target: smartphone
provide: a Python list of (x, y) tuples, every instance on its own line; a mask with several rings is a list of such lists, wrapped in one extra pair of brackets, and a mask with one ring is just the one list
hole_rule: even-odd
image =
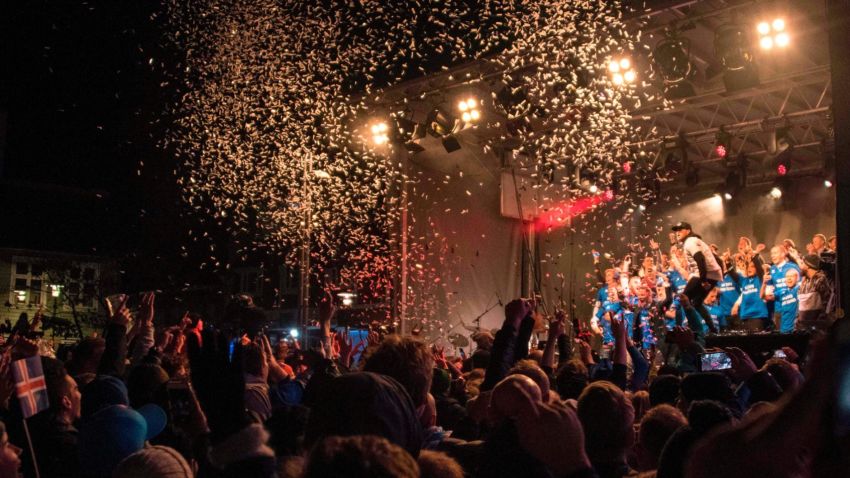
[(835, 434), (839, 437), (845, 437), (850, 436), (850, 317), (842, 317), (833, 324), (832, 335), (833, 352), (835, 357), (836, 384), (834, 402), (834, 410)]
[(699, 363), (700, 371), (715, 371), (731, 369), (732, 365), (731, 358), (724, 352), (711, 352), (707, 353), (703, 353), (699, 354)]
[(775, 358), (787, 359), (787, 356), (784, 351), (780, 350), (782, 349), (778, 349), (774, 352), (773, 357)]
[(186, 381), (175, 380), (167, 382), (167, 391), (171, 415), (172, 419), (176, 422), (184, 422), (188, 420), (192, 413), (194, 408), (194, 395), (189, 383)]

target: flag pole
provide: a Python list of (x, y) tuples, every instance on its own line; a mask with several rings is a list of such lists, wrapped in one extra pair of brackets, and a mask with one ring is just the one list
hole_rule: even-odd
[(29, 448), (36, 478), (40, 478), (40, 474), (34, 449), (32, 442), (31, 437), (26, 418), (22, 418), (23, 425)]

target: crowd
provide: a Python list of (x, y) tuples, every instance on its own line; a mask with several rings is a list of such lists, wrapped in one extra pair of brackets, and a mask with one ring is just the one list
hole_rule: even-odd
[[(5, 341), (0, 366), (0, 478), (15, 476), (70, 477), (574, 477), (847, 476), (847, 437), (835, 427), (836, 389), (839, 381), (834, 332), (813, 343), (805, 358), (788, 349), (759, 368), (744, 351), (730, 347), (731, 368), (723, 372), (699, 372), (699, 363), (707, 332), (759, 320), (761, 328), (769, 323), (766, 302), (774, 302), (780, 330), (790, 330), (784, 310), (787, 294), (796, 294), (801, 307), (806, 289), (821, 295), (825, 246), (802, 257), (782, 245), (771, 249), (771, 270), (763, 269), (756, 249), (742, 239), (737, 255), (722, 254), (701, 242), (687, 224), (676, 225), (677, 245), (666, 256), (653, 241), (651, 254), (633, 269), (627, 260), (617, 268), (600, 271), (605, 282), (593, 328), (605, 337), (605, 348), (595, 350), (586, 334), (569, 333), (563, 311), (546, 318), (549, 330), (542, 351), (529, 347), (537, 318), (534, 300), (515, 299), (504, 306), (505, 321), (495, 334), (478, 333), (476, 351), (458, 357), (416, 338), (373, 332), (360, 343), (332, 325), (335, 309), (328, 294), (317, 308), (321, 342), (306, 348), (291, 340), (273, 341), (255, 324), (256, 314), (246, 309), (231, 315), (241, 320), (218, 323), (188, 312), (177, 324), (168, 324), (156, 313), (154, 293), (144, 294), (138, 313), (131, 313), (124, 300), (112, 305), (104, 332), (65, 349), (50, 350), (31, 329), (14, 331)], [(10, 370), (23, 359), (41, 361), (48, 407), (25, 420), (24, 391), (16, 390)], [(816, 317), (796, 316), (791, 325), (811, 324), (824, 331), (825, 303)], [(655, 317), (662, 320), (665, 354), (649, 355), (656, 343)]]
[(608, 315), (617, 316), (627, 324), (634, 341), (649, 357), (664, 346), (658, 342), (675, 328), (685, 325), (686, 316), (680, 300), (682, 293), (693, 303), (696, 321), (702, 324), (702, 333), (715, 333), (728, 330), (793, 332), (802, 331), (825, 330), (835, 309), (835, 293), (836, 237), (828, 239), (822, 234), (815, 234), (807, 245), (805, 254), (799, 252), (793, 239), (786, 239), (770, 248), (768, 261), (761, 257), (766, 248), (764, 244), (754, 245), (748, 237), (740, 237), (735, 254), (729, 248), (722, 252), (716, 244), (707, 244), (688, 223), (682, 222), (675, 226), (669, 238), (671, 243), (669, 253), (663, 252), (659, 243), (650, 239), (647, 245), (607, 268), (603, 268), (601, 255), (593, 250), (594, 262), (600, 284), (590, 325), (608, 347), (614, 342)]

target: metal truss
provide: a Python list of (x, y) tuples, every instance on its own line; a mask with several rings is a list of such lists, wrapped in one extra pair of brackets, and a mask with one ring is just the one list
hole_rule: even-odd
[(714, 152), (716, 138), (721, 129), (733, 137), (731, 155), (764, 156), (771, 151), (770, 134), (778, 129), (785, 129), (793, 147), (801, 151), (797, 156), (797, 161), (805, 161), (818, 153), (806, 155), (805, 150), (820, 146), (825, 139), (831, 136), (831, 121), (830, 117), (831, 95), (830, 73), (827, 66), (820, 67), (775, 78), (755, 88), (730, 94), (721, 89), (704, 92), (668, 109), (646, 108), (633, 114), (633, 124), (639, 127), (641, 140), (632, 145), (637, 148), (648, 150), (661, 148), (666, 144), (684, 140), (688, 153), (696, 156), (691, 163), (716, 163), (719, 159)]

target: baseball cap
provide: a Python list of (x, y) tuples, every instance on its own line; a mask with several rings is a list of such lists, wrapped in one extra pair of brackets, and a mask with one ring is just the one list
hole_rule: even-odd
[(685, 222), (680, 222), (675, 225), (672, 228), (673, 231), (677, 231), (685, 229), (689, 230), (693, 230), (692, 226), (689, 223)]
[(165, 427), (167, 418), (163, 409), (156, 405), (149, 404), (134, 410), (124, 405), (113, 405), (105, 407), (83, 420), (80, 426), (78, 445), (78, 451), (81, 465), (95, 476), (110, 476), (114, 468), (126, 457), (142, 449), (146, 441), (158, 435)]

